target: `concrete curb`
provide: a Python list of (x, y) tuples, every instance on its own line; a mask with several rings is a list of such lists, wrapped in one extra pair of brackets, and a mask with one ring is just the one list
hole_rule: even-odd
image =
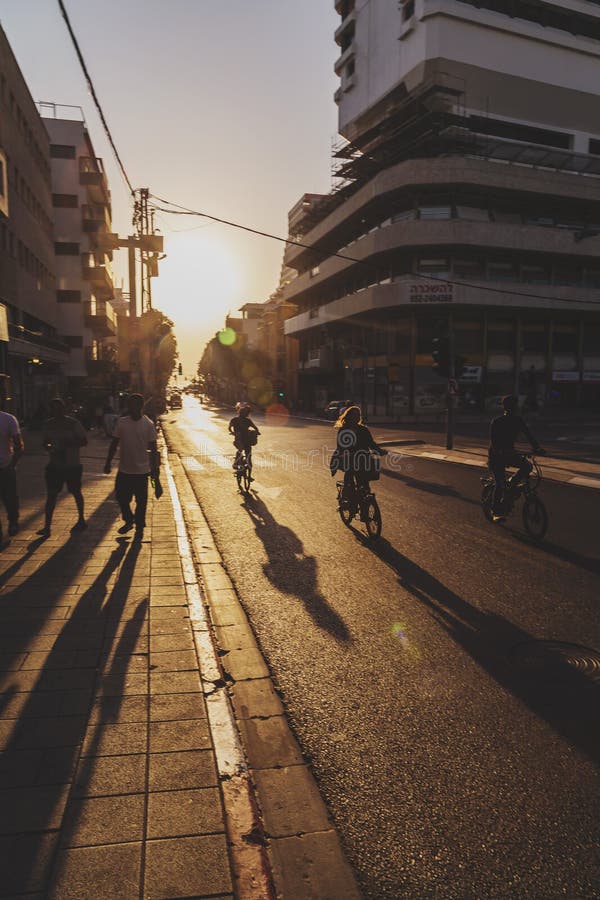
[[(174, 453), (169, 458), (195, 560), (199, 568), (222, 673), (222, 683), (227, 684), (253, 787), (256, 793), (259, 820), (253, 833), (245, 836), (245, 843), (265, 840), (276, 897), (282, 900), (358, 900), (362, 896), (310, 769), (289, 726), (283, 706), (246, 614), (224, 564), (185, 469)], [(234, 872), (240, 897), (260, 896), (243, 891), (244, 866), (236, 870), (237, 847), (234, 854)], [(212, 641), (211, 632), (204, 632), (204, 640)], [(210, 675), (213, 687), (218, 682)]]

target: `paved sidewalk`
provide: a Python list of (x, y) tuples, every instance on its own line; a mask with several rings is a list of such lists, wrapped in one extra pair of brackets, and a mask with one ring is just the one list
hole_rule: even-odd
[(43, 523), (43, 454), (35, 451), (36, 436), (25, 438), (29, 448), (19, 467), (22, 530), (0, 554), (0, 897), (73, 898), (134, 898), (233, 897), (233, 891), (221, 794), (187, 605), (170, 493), (149, 505), (146, 538), (140, 545), (118, 535), (118, 509), (112, 495), (114, 479), (101, 474), (107, 443), (94, 435), (83, 454), (87, 531), (71, 536), (69, 530), (77, 517), (71, 496), (62, 495), (55, 513), (52, 537), (44, 542), (34, 533)]

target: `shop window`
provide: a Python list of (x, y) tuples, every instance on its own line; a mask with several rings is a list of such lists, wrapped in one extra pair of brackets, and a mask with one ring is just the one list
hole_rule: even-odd
[(521, 340), (521, 345), (522, 351), (526, 353), (535, 352), (546, 353), (548, 340), (546, 326), (542, 323), (526, 323), (522, 325)]
[(488, 351), (501, 352), (513, 352), (515, 347), (515, 332), (514, 323), (510, 321), (499, 321), (488, 323), (488, 330), (487, 341)]
[(583, 351), (585, 356), (600, 356), (600, 324), (585, 323), (583, 330)]
[(483, 323), (477, 320), (471, 321), (459, 321), (454, 322), (455, 348), (456, 352), (471, 357), (480, 357), (483, 353)]
[(555, 323), (553, 334), (553, 353), (571, 353), (576, 354), (578, 351), (579, 336), (578, 335), (578, 329), (576, 325), (566, 325)]

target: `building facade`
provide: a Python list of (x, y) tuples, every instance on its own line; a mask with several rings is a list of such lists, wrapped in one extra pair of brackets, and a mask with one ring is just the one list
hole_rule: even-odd
[(4, 33), (0, 27), (0, 301), (7, 309), (9, 342), (0, 341), (3, 372), (10, 375), (13, 410), (21, 418), (28, 418), (64, 386), (63, 370), (69, 359), (69, 348), (60, 335), (56, 289), (49, 145), (48, 135)]
[[(56, 293), (59, 328), (71, 351), (66, 373), (69, 379), (69, 389), (73, 394), (111, 392), (115, 390), (117, 316), (111, 302), (114, 295), (114, 283), (111, 265), (113, 251), (118, 245), (118, 237), (112, 231), (110, 193), (101, 158), (97, 158), (81, 112), (78, 108), (65, 108), (73, 118), (60, 118), (48, 115), (43, 120), (50, 138), (50, 151), (56, 280)], [(44, 104), (45, 111), (55, 113), (63, 109)]]
[(284, 328), (299, 344), (299, 393), (307, 406), (318, 407), (331, 399), (349, 397), (364, 404), (372, 417), (399, 419), (443, 410), (448, 384), (431, 370), (433, 339), (443, 327), (452, 329), (457, 353), (467, 364), (460, 382), (459, 405), (477, 411), (495, 406), (502, 393), (515, 392), (546, 405), (600, 407), (600, 120), (597, 115), (600, 90), (600, 4), (586, 0), (564, 0), (561, 4), (539, 0), (407, 0), (393, 5), (385, 0), (335, 0), (341, 21), (335, 35), (341, 51), (335, 65), (341, 83), (336, 93), (342, 142), (335, 152), (338, 182), (332, 194), (296, 205), (290, 214), (290, 236), (309, 247), (288, 245), (284, 262), (298, 274), (284, 289), (285, 299), (299, 307)]

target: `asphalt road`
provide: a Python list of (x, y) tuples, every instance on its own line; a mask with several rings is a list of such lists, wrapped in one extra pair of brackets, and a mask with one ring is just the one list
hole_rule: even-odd
[[(196, 399), (186, 397), (183, 410), (167, 414), (165, 425), (173, 449), (180, 454), (283, 697), (294, 729), (314, 771), (367, 898), (600, 897), (598, 867), (600, 631), (597, 612), (600, 589), (599, 492), (544, 481), (539, 491), (552, 518), (546, 543), (538, 547), (526, 540), (517, 518), (502, 527), (486, 523), (478, 503), (480, 470), (398, 456), (375, 487), (383, 516), (383, 537), (375, 545), (342, 524), (336, 511), (334, 482), (326, 466), (334, 430), (317, 424), (258, 423), (263, 433), (256, 455), (254, 492), (246, 500), (237, 492), (231, 469), (232, 447), (225, 428), (230, 414), (203, 410)], [(374, 428), (375, 435), (385, 439), (385, 428)]]

